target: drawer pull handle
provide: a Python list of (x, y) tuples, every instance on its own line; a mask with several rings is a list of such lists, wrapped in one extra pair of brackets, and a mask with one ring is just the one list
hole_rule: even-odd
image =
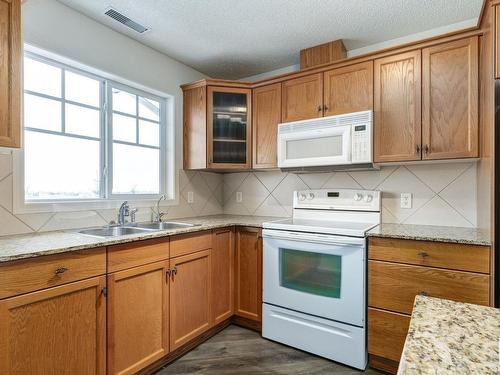
[(55, 271), (55, 274), (58, 275), (65, 273), (67, 270), (68, 272), (68, 268), (62, 267), (61, 268), (57, 268)]
[(168, 279), (169, 278), (170, 278), (172, 272), (171, 269), (167, 269), (166, 271), (167, 281)]
[(418, 255), (424, 258), (429, 256), (430, 255), (426, 252), (419, 252)]
[(178, 271), (177, 269), (178, 268), (174, 266), (174, 268), (172, 270), (172, 277), (176, 275)]
[(423, 291), (422, 290), (419, 294), (422, 296), (429, 296), (429, 294), (427, 292)]

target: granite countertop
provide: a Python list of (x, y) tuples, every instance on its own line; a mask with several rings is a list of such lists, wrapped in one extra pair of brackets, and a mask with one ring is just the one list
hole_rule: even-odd
[(444, 242), (491, 246), (491, 240), (488, 233), (476, 228), (454, 227), (422, 225), (394, 224), (385, 223), (379, 225), (371, 230), (366, 234), (370, 237), (381, 237), (416, 240), (423, 240), (439, 242)]
[(499, 366), (500, 309), (430, 297), (416, 296), (409, 330), (398, 370), (398, 375), (447, 374), (451, 375), (468, 374), (499, 374)]
[(140, 240), (170, 236), (180, 234), (220, 228), (235, 225), (258, 227), (262, 227), (262, 222), (284, 219), (279, 217), (268, 217), (237, 215), (215, 215), (211, 216), (176, 219), (170, 221), (195, 224), (195, 226), (152, 232), (144, 232), (136, 234), (104, 238), (77, 233), (78, 229), (72, 230), (46, 232), (31, 234), (0, 237), (0, 263), (15, 260), (29, 258), (44, 255), (55, 254), (91, 248), (135, 241)]

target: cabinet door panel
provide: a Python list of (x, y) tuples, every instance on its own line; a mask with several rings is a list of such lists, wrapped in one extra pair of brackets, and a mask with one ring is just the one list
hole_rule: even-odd
[(108, 327), (108, 374), (133, 374), (167, 354), (169, 345), (168, 334), (168, 280), (167, 275), (168, 261), (161, 261), (108, 275), (109, 300), (108, 307), (109, 322)]
[(235, 314), (242, 317), (260, 322), (262, 309), (262, 242), (260, 236), (260, 230), (256, 228), (238, 228), (236, 240), (236, 258), (235, 262), (236, 282), (236, 291)]
[(325, 116), (335, 115), (368, 110), (373, 110), (373, 62), (370, 61), (331, 70), (324, 73), (324, 94)]
[(289, 80), (282, 83), (282, 121), (286, 122), (317, 118), (323, 115), (322, 107), (323, 103), (322, 97), (323, 95), (323, 77), (322, 73), (316, 74)]
[(170, 265), (174, 273), (171, 279), (170, 288), (170, 349), (174, 350), (193, 339), (210, 328), (211, 324), (211, 313), (210, 309), (211, 291), (211, 280), (210, 276), (211, 264), (211, 250), (205, 250), (199, 252), (170, 259)]
[(270, 85), (257, 88), (253, 90), (253, 121), (252, 125), (253, 135), (253, 168), (272, 168), (277, 167), (277, 139), (278, 125), (281, 121), (281, 98), (282, 92), (280, 83)]
[(106, 302), (102, 292), (105, 285), (105, 277), (101, 276), (10, 298), (0, 301), (0, 373), (12, 375), (89, 374), (105, 374), (106, 338)]
[(374, 156), (375, 162), (391, 162), (421, 160), (421, 52), (419, 50), (375, 60), (374, 67)]
[(206, 86), (202, 86), (183, 91), (184, 100), (183, 104), (184, 120), (184, 145), (183, 149), (184, 157), (184, 169), (203, 169), (207, 168), (207, 132), (206, 134), (207, 109)]
[(233, 313), (233, 305), (234, 299), (233, 295), (234, 273), (234, 248), (233, 233), (232, 229), (228, 228), (214, 231), (213, 235), (212, 264), (211, 274), (212, 284), (212, 307), (213, 323), (217, 324), (231, 317)]
[(21, 84), (23, 51), (21, 33), (21, 0), (0, 0), (0, 147), (21, 147), (21, 105), (22, 89)]
[(423, 79), (422, 129), (423, 137), (423, 159), (440, 159), (478, 157), (479, 140), (478, 131), (478, 36), (438, 45), (423, 49), (422, 53)]

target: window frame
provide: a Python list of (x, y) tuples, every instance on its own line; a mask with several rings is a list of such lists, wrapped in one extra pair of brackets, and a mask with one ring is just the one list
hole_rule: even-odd
[[(96, 140), (96, 138), (64, 132), (65, 128), (65, 107), (66, 103), (96, 110), (96, 107), (82, 103), (66, 100), (64, 89), (65, 71), (73, 72), (99, 81), (100, 89), (99, 97), (100, 123), (99, 139), (100, 145), (100, 176), (99, 197), (87, 199), (50, 199), (30, 200), (25, 198), (25, 186), (24, 175), (25, 171), (24, 148), (13, 151), (13, 207), (14, 213), (28, 213), (70, 211), (117, 208), (125, 199), (137, 205), (149, 205), (157, 200), (160, 195), (166, 195), (168, 205), (178, 204), (175, 141), (175, 124), (173, 112), (174, 105), (172, 96), (106, 73), (79, 63), (30, 46), (25, 45), (24, 56), (61, 69), (61, 98), (51, 96), (23, 89), (23, 97), (25, 93), (40, 97), (60, 101), (61, 105), (61, 118), (62, 124), (60, 132), (27, 127), (27, 131), (36, 131), (41, 133)], [(159, 146), (159, 181), (159, 194), (112, 194), (112, 143), (112, 91), (113, 87), (160, 103), (159, 129), (160, 133)], [(142, 119), (137, 112), (137, 118)], [(23, 134), (25, 129), (23, 123)]]

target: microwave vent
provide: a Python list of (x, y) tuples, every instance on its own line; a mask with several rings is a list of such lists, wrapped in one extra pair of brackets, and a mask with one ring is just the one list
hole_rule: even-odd
[(358, 112), (319, 118), (308, 120), (284, 123), (279, 125), (278, 132), (282, 134), (304, 130), (313, 129), (311, 128), (317, 129), (328, 128), (333, 126), (354, 125), (372, 123), (373, 111), (361, 111), (363, 112)]

